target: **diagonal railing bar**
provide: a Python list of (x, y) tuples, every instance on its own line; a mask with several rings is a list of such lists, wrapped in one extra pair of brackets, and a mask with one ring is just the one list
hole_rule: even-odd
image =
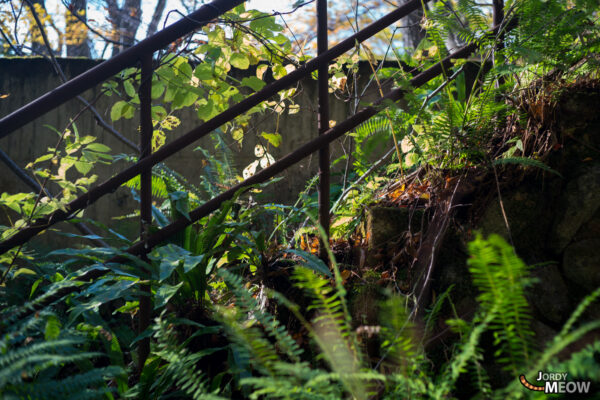
[[(223, 202), (231, 199), (239, 191), (268, 180), (323, 147), (345, 134), (378, 113), (386, 100), (397, 101), (401, 99), (406, 91), (402, 89), (394, 89), (373, 106), (367, 107), (296, 150), (290, 153), (278, 161), (235, 186), (215, 197), (189, 213), (190, 219), (183, 217), (154, 233), (146, 239), (135, 244), (125, 251), (132, 255), (137, 256), (162, 243), (169, 237), (218, 209)], [(450, 69), (452, 65), (452, 60), (467, 57), (477, 49), (477, 44), (473, 43), (462, 48), (448, 56), (440, 62), (410, 79), (411, 86), (416, 88), (421, 86)], [(20, 311), (11, 316), (10, 320), (20, 319), (37, 311), (67, 295), (81, 290), (80, 286), (69, 286), (57, 291), (42, 302), (31, 303), (27, 308)], [(110, 272), (109, 268), (95, 268), (77, 277), (77, 281), (89, 281), (100, 277)], [(129, 258), (122, 256), (115, 256), (103, 264), (127, 262)], [(0, 321), (0, 326), (4, 325)]]
[[(39, 183), (32, 178), (8, 156), (5, 152), (0, 149), (0, 160), (24, 183), (37, 193), (41, 193), (41, 192), (50, 198), (52, 198), (51, 194), (47, 189), (42, 187)], [(97, 236), (88, 226), (81, 222), (76, 222), (75, 226), (79, 231), (85, 235), (89, 236), (88, 240), (97, 246), (102, 247), (110, 247), (109, 244), (100, 238), (96, 238)]]
[(143, 55), (152, 53), (167, 46), (174, 41), (205, 25), (224, 13), (243, 3), (246, 0), (215, 0), (155, 34), (108, 60), (72, 79), (10, 114), (0, 119), (0, 138), (2, 138), (36, 118), (50, 111), (78, 95), (115, 75), (124, 69), (135, 65)]
[(92, 204), (107, 193), (115, 191), (119, 186), (201, 138), (255, 106), (268, 99), (273, 95), (310, 74), (320, 66), (340, 56), (355, 46), (357, 42), (363, 42), (388, 26), (407, 15), (429, 0), (412, 0), (361, 30), (319, 56), (314, 58), (282, 78), (271, 83), (261, 90), (203, 124), (197, 127), (124, 170), (120, 173), (100, 184), (66, 205), (65, 210), (59, 210), (44, 218), (34, 221), (34, 224), (21, 230), (8, 239), (0, 243), (0, 255), (14, 247), (26, 242), (31, 238), (54, 224), (69, 218), (69, 216)]

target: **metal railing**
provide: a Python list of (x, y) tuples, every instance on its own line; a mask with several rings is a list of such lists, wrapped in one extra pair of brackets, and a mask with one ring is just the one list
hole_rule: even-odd
[[(59, 222), (67, 220), (105, 195), (113, 192), (124, 183), (139, 175), (141, 180), (140, 197), (140, 240), (125, 251), (144, 258), (151, 249), (198, 220), (218, 209), (223, 202), (231, 198), (240, 190), (270, 179), (314, 152), (319, 151), (320, 184), (319, 189), (319, 221), (327, 233), (329, 225), (329, 144), (379, 112), (385, 100), (397, 101), (403, 97), (404, 89), (394, 89), (372, 106), (363, 108), (351, 117), (329, 129), (328, 94), (328, 66), (331, 61), (422, 6), (430, 0), (411, 0), (380, 19), (331, 48), (327, 44), (327, 11), (326, 0), (317, 0), (318, 19), (318, 55), (281, 79), (275, 81), (201, 125), (152, 153), (151, 86), (153, 70), (153, 53), (210, 22), (227, 11), (244, 2), (243, 0), (215, 0), (172, 25), (49, 92), (0, 120), (0, 139), (17, 129), (129, 67), (141, 63), (141, 84), (139, 89), (141, 134), (139, 147), (140, 156), (137, 162), (68, 203), (64, 210), (58, 210), (47, 216), (36, 220), (0, 244), (0, 254), (24, 244), (37, 234)], [(254, 175), (189, 212), (189, 218), (181, 218), (150, 235), (151, 215), (151, 173), (152, 167), (267, 99), (307, 76), (318, 69), (319, 117), (318, 136)], [(433, 66), (413, 76), (409, 83), (416, 88), (452, 68), (451, 59), (468, 57), (476, 48), (477, 44), (470, 44), (460, 49)], [(55, 299), (79, 290), (75, 285), (61, 289), (44, 301), (33, 304), (28, 311), (22, 311), (17, 318), (42, 307)], [(140, 329), (147, 327), (150, 320), (150, 296), (146, 295), (140, 298)], [(110, 270), (97, 268), (78, 276), (79, 280), (89, 280), (106, 274)], [(140, 343), (140, 361), (144, 360), (148, 350), (148, 341)], [(127, 261), (123, 256), (111, 258), (107, 263)], [(149, 292), (150, 288), (145, 285), (141, 290)]]
[[(198, 140), (211, 132), (303, 78), (324, 65), (327, 70), (328, 63), (353, 48), (356, 44), (364, 41), (421, 6), (421, 0), (412, 0), (333, 47), (325, 51), (282, 78), (267, 85), (261, 90), (152, 153), (140, 158), (138, 162), (68, 203), (65, 208), (37, 220), (0, 244), (0, 254), (25, 243), (40, 232), (59, 222), (66, 220), (93, 203), (103, 196), (114, 191), (124, 183), (146, 171), (150, 171), (153, 166)], [(209, 22), (220, 14), (229, 10), (243, 2), (242, 0), (218, 0), (206, 5), (182, 20), (109, 60), (104, 62), (53, 90), (0, 120), (0, 139), (21, 127), (31, 120), (40, 116), (103, 81), (110, 78), (123, 69), (134, 65), (143, 57), (148, 55)], [(321, 223), (327, 225), (329, 217), (326, 194), (320, 204)], [(167, 227), (151, 236), (164, 238), (162, 231), (172, 232)], [(320, 82), (327, 81), (328, 77), (326, 73), (321, 75)], [(210, 201), (200, 208), (210, 204), (221, 195)], [(147, 109), (145, 104), (141, 103), (142, 110)], [(324, 171), (328, 171), (328, 166), (323, 166)], [(294, 157), (295, 151), (288, 155)], [(147, 201), (141, 197), (142, 204)]]

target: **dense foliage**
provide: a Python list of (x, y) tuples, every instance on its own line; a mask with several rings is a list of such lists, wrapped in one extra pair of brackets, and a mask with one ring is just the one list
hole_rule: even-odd
[[(474, 236), (469, 245), (468, 271), (478, 294), (475, 315), (439, 321), (442, 307), (452, 307), (452, 289), (437, 296), (422, 319), (417, 318), (412, 292), (390, 287), (378, 301), (379, 325), (364, 325), (348, 306), (347, 280), (326, 240), (327, 260), (318, 259), (313, 244), (321, 234), (315, 220), (315, 179), (311, 179), (294, 205), (256, 204), (242, 191), (214, 212), (154, 248), (144, 260), (123, 251), (134, 242), (115, 229), (93, 221), (113, 247), (82, 246), (56, 250), (42, 257), (33, 246), (16, 248), (0, 257), (0, 395), (4, 398), (124, 398), (157, 399), (279, 398), (283, 399), (520, 398), (528, 396), (515, 377), (549, 368), (564, 370), (581, 379), (600, 380), (597, 341), (565, 360), (556, 357), (564, 348), (600, 326), (600, 321), (583, 317), (600, 295), (600, 289), (588, 294), (547, 348), (539, 348), (534, 340), (526, 291), (532, 284), (531, 269), (500, 236)], [(434, 176), (442, 171), (493, 170), (507, 163), (553, 171), (541, 159), (546, 144), (541, 136), (497, 136), (509, 118), (522, 119), (522, 103), (537, 104), (527, 90), (547, 74), (559, 75), (564, 82), (597, 75), (600, 39), (596, 1), (518, 0), (505, 2), (505, 17), (519, 22), (514, 29), (490, 34), (491, 17), (484, 7), (471, 0), (433, 3), (424, 13), (425, 37), (414, 51), (393, 52), (397, 60), (422, 70), (448, 56), (450, 43), (479, 43), (476, 63), (457, 60), (452, 69), (419, 89), (408, 91), (403, 105), (392, 104), (349, 135), (354, 139), (353, 151), (336, 161), (348, 166), (335, 190), (333, 237), (352, 240), (363, 211), (382, 187), (418, 170)], [(275, 17), (239, 7), (205, 28), (206, 42), (161, 54), (152, 80), (154, 151), (165, 144), (172, 129), (180, 123), (174, 111), (191, 107), (204, 122), (263, 87), (267, 79), (279, 79), (306, 60), (291, 53), (292, 46)], [(202, 182), (194, 185), (162, 163), (153, 168), (153, 224), (162, 228), (220, 192), (275, 162), (269, 151), (287, 139), (279, 132), (260, 132), (255, 161), (242, 171), (236, 171), (226, 141), (242, 142), (254, 115), (298, 113), (293, 87), (219, 128), (210, 136), (215, 149), (196, 148), (205, 160)], [(49, 215), (95, 183), (94, 165), (119, 160), (136, 162), (136, 156), (110, 154), (111, 150), (78, 130), (76, 120), (60, 131), (57, 146), (27, 166), (45, 189), (52, 183), (60, 187), (60, 197), (34, 193), (2, 194), (0, 201), (11, 224), (2, 228), (3, 240), (41, 216)], [(389, 79), (408, 90), (409, 72), (402, 68), (380, 68), (370, 50), (359, 46), (331, 67), (330, 90), (342, 98), (356, 90), (347, 86), (361, 56), (372, 64), (374, 84)], [(115, 99), (109, 115), (113, 121), (133, 118), (139, 106), (140, 72), (132, 67), (104, 84), (102, 93)], [(455, 336), (442, 361), (428, 352), (426, 339), (438, 323), (445, 323)], [(141, 295), (152, 298), (152, 324), (144, 332), (137, 334)], [(137, 345), (150, 337), (151, 352), (139, 370)], [(138, 177), (125, 184), (138, 197)], [(250, 188), (255, 193), (268, 190), (272, 182)], [(253, 72), (238, 80), (232, 69)], [(429, 199), (427, 193), (418, 193), (416, 201)], [(372, 162), (377, 153), (385, 154), (380, 162)], [(500, 365), (494, 376), (488, 366)]]

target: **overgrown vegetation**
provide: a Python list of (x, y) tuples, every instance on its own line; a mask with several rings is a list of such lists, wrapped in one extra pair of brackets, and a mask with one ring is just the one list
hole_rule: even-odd
[[(373, 81), (381, 90), (386, 79), (407, 90), (404, 104), (392, 104), (351, 133), (353, 149), (334, 163), (347, 164), (341, 181), (334, 191), (332, 241), (327, 241), (315, 220), (315, 179), (310, 180), (294, 205), (258, 204), (246, 194), (269, 190), (274, 181), (240, 191), (211, 215), (180, 231), (139, 259), (125, 252), (135, 242), (112, 227), (89, 220), (104, 232), (102, 237), (68, 235), (110, 241), (112, 247), (76, 246), (41, 255), (34, 247), (15, 248), (0, 257), (0, 394), (3, 398), (276, 399), (520, 398), (541, 395), (523, 388), (518, 376), (534, 377), (540, 371), (566, 371), (572, 380), (600, 381), (599, 341), (575, 352), (567, 348), (600, 326), (590, 311), (600, 295), (600, 288), (586, 295), (558, 333), (542, 347), (534, 336), (527, 290), (536, 282), (529, 267), (502, 237), (473, 235), (468, 248), (468, 270), (477, 294), (477, 307), (471, 316), (456, 315), (452, 287), (432, 299), (423, 313), (421, 293), (405, 281), (423, 261), (423, 250), (435, 261), (436, 244), (427, 248), (428, 236), (437, 238), (455, 209), (454, 194), (469, 174), (492, 174), (496, 177), (506, 163), (561, 175), (544, 163), (555, 144), (547, 109), (565, 87), (577, 81), (598, 79), (600, 39), (596, 1), (516, 0), (505, 3), (505, 19), (516, 22), (490, 35), (491, 17), (484, 7), (470, 0), (430, 4), (422, 24), (428, 34), (414, 51), (392, 52), (397, 61), (421, 71), (447, 57), (451, 43), (480, 45), (475, 60), (456, 60), (452, 69), (418, 89), (407, 87), (411, 72), (405, 68), (379, 68), (371, 50), (358, 44), (354, 53), (332, 68), (331, 91), (343, 98), (355, 90), (347, 85), (361, 55), (373, 66)], [(264, 79), (280, 79), (307, 59), (290, 54), (291, 44), (274, 17), (239, 6), (222, 18), (228, 25), (211, 24), (203, 30), (207, 40), (192, 50), (163, 54), (152, 80), (153, 151), (162, 147), (179, 121), (176, 110), (192, 107), (201, 121), (208, 120), (265, 85)], [(254, 114), (298, 113), (292, 88), (212, 132), (213, 149), (197, 147), (204, 161), (201, 182), (192, 183), (162, 163), (153, 168), (153, 225), (163, 228), (221, 192), (275, 162), (269, 151), (287, 139), (278, 132), (261, 132), (254, 162), (239, 172), (227, 142), (242, 143)], [(136, 162), (134, 155), (109, 155), (111, 149), (78, 131), (75, 119), (66, 129), (58, 130), (59, 144), (27, 167), (45, 190), (51, 181), (60, 187), (60, 197), (44, 193), (1, 194), (0, 202), (10, 224), (1, 228), (4, 240), (23, 227), (62, 208), (80, 192), (85, 192), (95, 183), (94, 164), (117, 161)], [(360, 277), (365, 284), (353, 286), (351, 267), (343, 257), (370, 240), (358, 230), (366, 207), (382, 196), (394, 204), (438, 211), (437, 203), (449, 204), (442, 219), (431, 218), (429, 230), (404, 237), (400, 271), (372, 269)], [(133, 118), (139, 105), (140, 72), (132, 67), (104, 85), (104, 94), (116, 97), (110, 113), (113, 121)], [(371, 302), (377, 321), (355, 314), (349, 300), (358, 293)], [(152, 298), (152, 321), (149, 328), (139, 333), (140, 298)], [(452, 335), (441, 356), (430, 351), (429, 343), (441, 326)], [(138, 345), (150, 337), (150, 353), (139, 369)], [(240, 80), (229, 74), (233, 69), (254, 71)], [(138, 197), (139, 177), (125, 184)], [(320, 237), (328, 258), (317, 258)], [(362, 270), (371, 268), (365, 255), (358, 261)]]

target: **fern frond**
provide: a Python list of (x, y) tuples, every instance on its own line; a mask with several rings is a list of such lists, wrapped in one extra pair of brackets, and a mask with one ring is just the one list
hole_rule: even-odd
[(501, 158), (493, 161), (493, 165), (515, 164), (519, 165), (536, 167), (552, 173), (562, 177), (562, 175), (557, 171), (551, 168), (545, 164), (538, 160), (526, 157), (510, 157), (506, 158)]
[[(448, 395), (453, 388), (456, 381), (461, 374), (466, 371), (468, 363), (475, 359), (479, 359), (482, 357), (478, 349), (479, 342), (482, 334), (487, 330), (499, 313), (499, 306), (493, 306), (493, 308), (485, 311), (485, 317), (479, 322), (475, 322), (474, 326), (465, 340), (460, 346), (460, 352), (455, 354), (437, 383), (435, 392), (438, 398), (442, 398)], [(474, 318), (474, 321), (479, 321), (479, 318)]]
[(528, 268), (526, 264), (518, 258), (513, 249), (499, 235), (491, 235), (485, 240), (479, 235), (469, 245), (469, 252), (472, 257), (468, 260), (469, 270), (473, 278), (473, 282), (480, 292), (477, 298), (484, 311), (501, 310), (490, 325), (495, 330), (496, 344), (501, 345), (503, 355), (498, 360), (511, 368), (514, 373), (518, 373), (518, 369), (523, 365), (530, 363), (533, 334), (530, 329), (529, 324), (531, 317), (524, 289), (531, 281), (527, 276)]

